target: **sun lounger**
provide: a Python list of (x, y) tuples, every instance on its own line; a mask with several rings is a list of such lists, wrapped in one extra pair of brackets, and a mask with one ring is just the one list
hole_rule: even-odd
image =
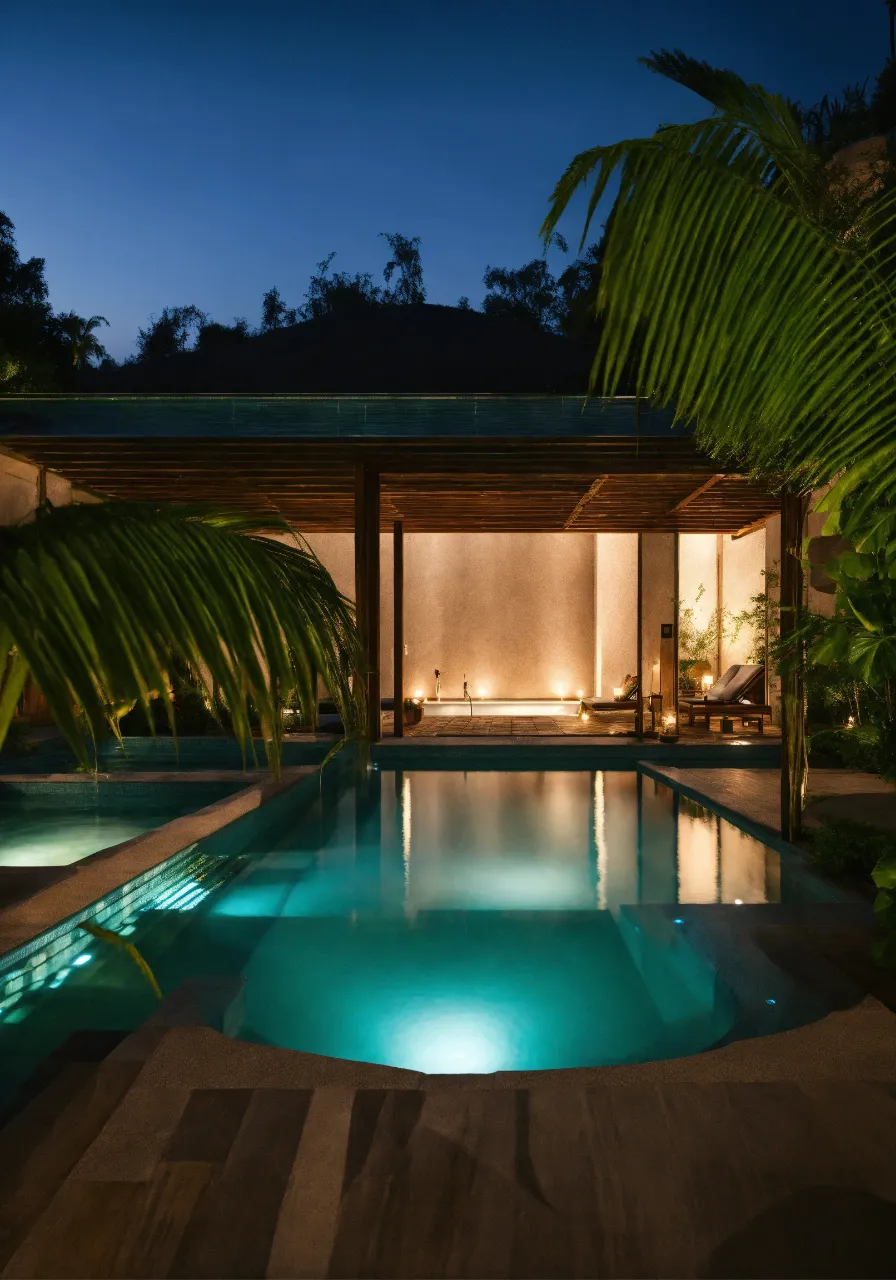
[(729, 668), (702, 698), (680, 698), (680, 710), (686, 707), (688, 714), (688, 724), (692, 726), (699, 717), (705, 717), (708, 729), (711, 716), (735, 716), (741, 718), (743, 725), (755, 720), (759, 733), (763, 732), (765, 716), (771, 717), (771, 707), (765, 703), (756, 703), (749, 700), (747, 694), (757, 686), (764, 683), (765, 667), (760, 664), (735, 664)]

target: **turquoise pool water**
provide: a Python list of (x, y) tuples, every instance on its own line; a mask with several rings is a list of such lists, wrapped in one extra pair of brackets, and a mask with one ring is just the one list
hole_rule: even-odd
[(161, 785), (132, 783), (33, 783), (11, 784), (0, 781), (0, 867), (46, 867), (71, 865), (93, 853), (126, 840), (214, 802), (240, 788), (240, 783), (203, 783), (181, 782)]
[[(733, 1034), (756, 1034), (819, 1015), (803, 1003), (790, 1008), (766, 975), (750, 994), (752, 1030), (743, 1032), (743, 1005), (696, 936), (701, 913), (735, 913), (742, 907), (806, 900), (819, 892), (794, 863), (685, 797), (636, 772), (536, 770), (371, 772), (360, 777), (343, 764), (323, 771), (104, 900), (91, 915), (135, 943), (168, 993), (189, 979), (226, 976), (244, 983), (243, 1038), (291, 1048), (438, 1073), (598, 1065), (654, 1059), (702, 1051)], [(128, 957), (73, 930), (69, 923), (0, 962), (0, 1066), (8, 1092), (75, 1030), (134, 1027), (156, 1007), (148, 987)]]

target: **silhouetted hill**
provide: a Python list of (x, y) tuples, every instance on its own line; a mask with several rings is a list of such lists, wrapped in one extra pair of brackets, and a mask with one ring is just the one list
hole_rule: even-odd
[(85, 390), (113, 392), (355, 393), (372, 392), (416, 393), (461, 392), (584, 394), (594, 353), (594, 341), (568, 339), (533, 330), (518, 322), (449, 307), (423, 305), (373, 308), (349, 314), (327, 316), (204, 351), (198, 350), (103, 371), (94, 370), (84, 377)]

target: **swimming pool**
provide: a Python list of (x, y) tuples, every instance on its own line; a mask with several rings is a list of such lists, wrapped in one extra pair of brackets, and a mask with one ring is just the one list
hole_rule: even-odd
[[(150, 963), (165, 993), (191, 978), (228, 976), (245, 982), (241, 1037), (299, 1050), (438, 1073), (551, 1068), (641, 1061), (699, 1052), (741, 1031), (745, 1003), (698, 941), (701, 913), (722, 913), (808, 899), (822, 891), (797, 863), (643, 773), (555, 769), (370, 771), (359, 776), (345, 763), (304, 780), (269, 804), (216, 833), (100, 904), (95, 919), (127, 936)], [(128, 957), (63, 925), (0, 965), (0, 1057), (18, 1077), (75, 1029), (136, 1026), (155, 1006), (148, 986)], [(753, 1034), (820, 1014), (810, 1003), (795, 1008), (766, 972), (748, 988)]]
[(224, 798), (243, 786), (242, 782), (179, 782), (170, 784), (89, 782), (61, 783), (13, 783), (0, 781), (0, 868), (65, 866)]

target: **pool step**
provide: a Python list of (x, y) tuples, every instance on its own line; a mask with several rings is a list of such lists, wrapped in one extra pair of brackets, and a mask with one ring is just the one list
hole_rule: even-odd
[(4, 1267), (118, 1106), (136, 1078), (143, 1062), (105, 1060), (107, 1052), (122, 1038), (121, 1033), (85, 1032), (76, 1034), (46, 1063), (42, 1087), (10, 1115), (0, 1132), (0, 1270)]

